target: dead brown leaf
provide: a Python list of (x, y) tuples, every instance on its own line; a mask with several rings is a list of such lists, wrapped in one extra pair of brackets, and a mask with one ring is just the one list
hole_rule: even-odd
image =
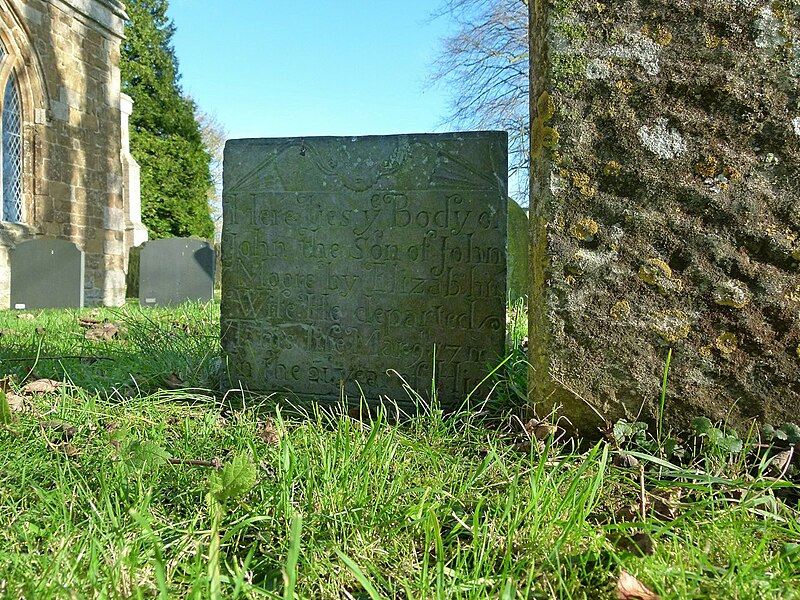
[(79, 317), (79, 325), (85, 328), (89, 328), (101, 323), (100, 320), (88, 317)]
[(25, 400), (24, 397), (10, 392), (6, 392), (6, 399), (10, 408), (11, 412), (24, 412), (24, 404)]
[(271, 418), (267, 418), (266, 421), (260, 422), (257, 435), (263, 441), (268, 444), (278, 444), (281, 438), (280, 433), (275, 426)]
[(171, 390), (176, 390), (185, 388), (184, 382), (177, 373), (173, 372), (168, 378), (164, 380), (164, 388)]
[(35, 333), (40, 336), (44, 336), (46, 332), (46, 329), (42, 326), (37, 326), (35, 329)]
[(637, 556), (641, 557), (654, 554), (654, 544), (652, 539), (647, 533), (639, 531), (632, 535), (624, 534), (619, 535), (616, 539), (610, 539), (618, 550), (631, 553)]
[(660, 596), (653, 592), (636, 578), (626, 571), (622, 570), (616, 584), (616, 595), (619, 600), (661, 600)]
[(50, 393), (54, 391), (64, 383), (49, 379), (38, 379), (28, 383), (22, 387), (21, 392), (24, 394), (29, 395), (37, 393)]
[(118, 323), (107, 322), (97, 327), (93, 327), (87, 330), (85, 336), (86, 339), (92, 341), (111, 341), (116, 337), (120, 330), (120, 324)]
[(20, 333), (16, 331), (11, 329), (0, 329), (0, 337), (6, 336), (9, 337), (17, 335)]
[(34, 315), (30, 313), (22, 313), (17, 315), (17, 318), (21, 320), (31, 320), (36, 319)]
[(78, 429), (73, 425), (60, 421), (45, 421), (39, 424), (43, 431), (50, 436), (58, 437), (64, 441), (70, 441), (77, 433)]
[(794, 445), (788, 449), (781, 452), (772, 457), (768, 465), (767, 470), (768, 473), (778, 478), (783, 477), (786, 473), (791, 465), (794, 454)]

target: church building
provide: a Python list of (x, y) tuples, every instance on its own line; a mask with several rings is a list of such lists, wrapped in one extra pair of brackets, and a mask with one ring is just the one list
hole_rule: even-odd
[(2, 215), (0, 219), (0, 308), (10, 307), (10, 251), (18, 242), (37, 237), (59, 238), (73, 242), (84, 252), (85, 267), (84, 296), (86, 305), (118, 306), (125, 301), (125, 273), (129, 248), (143, 242), (148, 234), (140, 219), (139, 168), (129, 153), (127, 121), (133, 107), (130, 98), (121, 93), (120, 52), (126, 17), (123, 4), (117, 0), (0, 0), (0, 132), (2, 139), (0, 167)]

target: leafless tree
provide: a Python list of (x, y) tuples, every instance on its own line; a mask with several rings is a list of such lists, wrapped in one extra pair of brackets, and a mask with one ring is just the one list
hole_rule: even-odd
[(434, 64), (433, 77), (434, 84), (446, 86), (450, 94), (451, 112), (447, 121), (455, 126), (484, 129), (499, 128), (509, 131), (509, 172), (511, 179), (511, 191), (522, 204), (527, 204), (527, 173), (529, 161), (528, 58), (527, 26), (528, 22), (528, 0), (446, 0), (434, 18), (451, 18), (457, 25), (457, 31), (443, 40), (441, 50)]
[(208, 198), (212, 211), (212, 218), (217, 224), (221, 221), (222, 215), (221, 207), (223, 156), (224, 146), (227, 139), (227, 132), (214, 113), (206, 112), (199, 108), (196, 103), (195, 118), (199, 126), (202, 141), (210, 156), (210, 162), (209, 167), (212, 180)]

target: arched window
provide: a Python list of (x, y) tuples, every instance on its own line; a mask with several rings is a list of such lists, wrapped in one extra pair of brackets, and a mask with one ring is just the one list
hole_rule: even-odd
[[(2, 141), (0, 166), (2, 178), (2, 186), (0, 193), (2, 200), (2, 221), (18, 223), (25, 220), (23, 205), (22, 182), (22, 152), (23, 148), (22, 139), (22, 120), (20, 94), (16, 78), (13, 73), (8, 77), (3, 95), (2, 106), (2, 118), (0, 122), (0, 131), (2, 135)], [(0, 65), (5, 57), (5, 52), (0, 43)]]
[(18, 86), (13, 74), (7, 81), (3, 98), (2, 129), (2, 187), (3, 221), (14, 222), (24, 222), (22, 187), (22, 135), (20, 101)]

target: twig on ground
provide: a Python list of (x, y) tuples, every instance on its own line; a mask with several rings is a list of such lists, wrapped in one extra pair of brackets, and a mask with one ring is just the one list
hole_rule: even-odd
[(168, 460), (169, 464), (178, 465), (185, 465), (207, 467), (219, 470), (222, 466), (222, 460), (216, 457), (209, 461), (191, 459), (169, 458)]

